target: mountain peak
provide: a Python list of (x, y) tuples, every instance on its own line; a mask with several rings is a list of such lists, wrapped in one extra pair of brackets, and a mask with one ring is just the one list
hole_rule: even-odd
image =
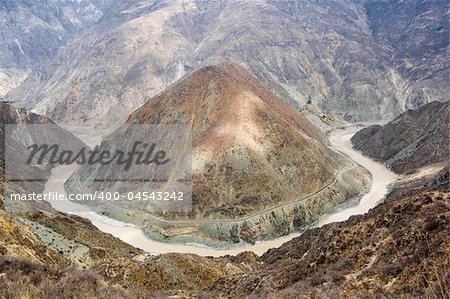
[(237, 144), (240, 142), (255, 146), (250, 140), (260, 138), (264, 135), (264, 123), (282, 127), (285, 126), (290, 127), (301, 133), (304, 138), (313, 138), (323, 142), (324, 138), (304, 117), (277, 98), (254, 77), (242, 67), (229, 61), (225, 61), (218, 64), (202, 68), (178, 82), (162, 93), (152, 99), (129, 117), (128, 123), (192, 123), (194, 145), (204, 143), (204, 138), (213, 138), (212, 144), (225, 142)]

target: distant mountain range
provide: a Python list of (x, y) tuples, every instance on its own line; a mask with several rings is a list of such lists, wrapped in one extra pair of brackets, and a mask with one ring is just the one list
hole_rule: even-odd
[(152, 1), (104, 1), (64, 2), (52, 1), (41, 4), (25, 1), (3, 2), (0, 8), (8, 22), (2, 27), (4, 44), (0, 63), (10, 91), (7, 98), (59, 121), (97, 123), (112, 123), (126, 119), (128, 113), (134, 110), (183, 76), (203, 67), (227, 59), (239, 64), (256, 76), (273, 92), (297, 110), (308, 102), (326, 113), (343, 120), (372, 122), (391, 119), (407, 109), (435, 100), (446, 100), (448, 76), (448, 47), (449, 30), (447, 1), (421, 1), (415, 0), (387, 2), (381, 0), (359, 1), (344, 0), (332, 1), (273, 1), (269, 0), (233, 1), (156, 0)]

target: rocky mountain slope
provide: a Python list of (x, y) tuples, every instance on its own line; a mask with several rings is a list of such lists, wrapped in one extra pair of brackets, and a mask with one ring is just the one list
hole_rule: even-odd
[(352, 137), (352, 142), (355, 148), (362, 151), (366, 155), (384, 163), (393, 170), (398, 173), (406, 173), (416, 170), (421, 167), (434, 163), (447, 163), (450, 156), (449, 144), (450, 136), (449, 126), (450, 120), (450, 103), (433, 102), (423, 106), (416, 110), (409, 110), (384, 126), (371, 126), (360, 131)]
[[(448, 167), (438, 174), (398, 184), (385, 201), (365, 215), (355, 216), (344, 222), (331, 224), (308, 231), (277, 249), (273, 249), (260, 257), (248, 252), (232, 257), (208, 258), (185, 254), (148, 255), (98, 230), (88, 222), (78, 217), (60, 214), (48, 207), (12, 215), (0, 205), (0, 296), (7, 298), (39, 297), (43, 298), (56, 297), (60, 298), (81, 294), (96, 298), (123, 298), (151, 296), (221, 297), (325, 297), (364, 298), (380, 295), (393, 298), (404, 296), (423, 297), (449, 297), (450, 239), (448, 233), (450, 226), (450, 208), (449, 171)], [(30, 118), (41, 118), (30, 113)], [(6, 106), (2, 111), (12, 111)]]
[[(53, 122), (47, 117), (26, 111), (27, 110), (15, 108), (3, 102), (0, 102), (0, 171), (2, 190), (2, 195), (12, 190), (30, 190), (43, 191), (44, 187), (42, 182), (14, 182), (16, 183), (9, 182), (6, 191), (4, 186), (5, 170), (5, 124), (53, 124)], [(33, 171), (38, 172), (40, 177), (48, 177), (50, 174), (49, 170), (34, 168)]]
[[(157, 219), (139, 210), (127, 220), (161, 234), (167, 238), (187, 238), (194, 235), (230, 242), (246, 241), (252, 243), (256, 240), (284, 234), (291, 230), (301, 228), (312, 223), (325, 209), (360, 195), (369, 181), (366, 172), (326, 146), (325, 136), (300, 114), (274, 96), (244, 69), (234, 64), (223, 63), (201, 69), (168, 89), (131, 114), (126, 125), (141, 124), (188, 124), (192, 131), (192, 172), (193, 190), (192, 201), (193, 211), (189, 214), (163, 214), (162, 218), (173, 222)], [(83, 190), (118, 190), (122, 183), (113, 182), (111, 186), (98, 179), (119, 171), (114, 165), (98, 166), (85, 166), (76, 172), (71, 181), (65, 183), (73, 193), (81, 184)], [(118, 205), (110, 206), (99, 203), (102, 212), (111, 213), (113, 217), (125, 218), (131, 202), (125, 201), (124, 211), (115, 211)], [(102, 142), (100, 150), (111, 148), (125, 129), (120, 128)], [(180, 171), (178, 165), (172, 172)], [(135, 177), (132, 172), (126, 176)]]
[[(78, 216), (63, 214), (56, 211), (46, 202), (28, 202), (21, 204), (22, 209), (17, 209), (18, 203), (5, 202), (5, 188), (23, 192), (30, 192), (25, 188), (4, 180), (2, 165), (0, 204), (0, 298), (50, 298), (55, 297), (62, 298), (84, 296), (111, 298), (111, 293), (115, 297), (139, 297), (162, 290), (179, 288), (180, 283), (188, 289), (200, 289), (209, 285), (219, 277), (241, 271), (245, 267), (236, 263), (230, 264), (229, 259), (219, 259), (213, 260), (196, 256), (172, 254), (159, 257), (148, 255), (108, 234), (101, 232), (88, 221)], [(54, 124), (47, 117), (24, 111), (0, 102), (0, 140), (4, 142), (4, 124)], [(4, 160), (4, 143), (0, 157)]]
[[(60, 122), (121, 125), (134, 109), (126, 124), (185, 122), (192, 127), (194, 146), (194, 212), (173, 225), (164, 225), (181, 215), (154, 215), (164, 218), (161, 224), (149, 214), (137, 215), (109, 209), (110, 216), (137, 223), (159, 237), (182, 241), (214, 239), (227, 243), (250, 242), (305, 228), (321, 211), (359, 193), (368, 182), (363, 171), (326, 147), (325, 137), (295, 110), (308, 102), (308, 110), (325, 119), (320, 110), (349, 121), (377, 121), (391, 119), (407, 108), (415, 108), (432, 100), (448, 100), (448, 0), (345, 0), (327, 1), (305, 0), (238, 0), (60, 1), (0, 0), (0, 39), (5, 46), (0, 49), (0, 94), (19, 105), (35, 109)], [(448, 154), (449, 103), (432, 102), (416, 111), (409, 110), (387, 125), (370, 127), (358, 133), (354, 139), (356, 146), (404, 175), (384, 201), (366, 214), (306, 231), (300, 236), (260, 257), (250, 252), (216, 258), (184, 254), (149, 255), (101, 231), (80, 217), (58, 213), (45, 203), (26, 205), (30, 208), (13, 211), (4, 200), (4, 175), (0, 170), (0, 298), (144, 298), (148, 297), (203, 298), (227, 297), (236, 298), (379, 298), (450, 298), (450, 200)], [(50, 119), (0, 102), (0, 157), (4, 169), (4, 123), (53, 123)], [(319, 193), (301, 202), (288, 202), (319, 189)], [(7, 184), (10, 189), (26, 191), (29, 187)], [(439, 162), (438, 172), (422, 171)], [(236, 63), (212, 66), (225, 58)], [(104, 139), (103, 146), (113, 141), (117, 133)], [(212, 217), (218, 225), (212, 226), (204, 218)], [(258, 204), (262, 197), (266, 210), (260, 211)], [(89, 169), (83, 169), (90, 177), (97, 174)], [(235, 189), (227, 189), (231, 181)]]
[[(383, 1), (272, 1), (268, 0), (198, 1), (190, 0), (162, 1), (137, 1), (100, 20), (88, 30), (59, 50), (51, 70), (45, 67), (30, 74), (21, 86), (9, 93), (8, 98), (49, 116), (54, 119), (72, 122), (114, 123), (124, 119), (126, 113), (137, 108), (186, 74), (205, 66), (227, 59), (242, 65), (261, 80), (268, 88), (297, 109), (310, 101), (318, 109), (339, 118), (352, 121), (375, 121), (392, 119), (406, 108), (414, 107), (432, 100), (445, 99), (445, 86), (448, 62), (445, 58), (448, 41), (447, 3), (443, 1), (410, 1), (406, 4), (390, 5), (387, 12)], [(413, 20), (411, 25), (386, 27), (382, 24), (403, 24), (408, 20)], [(426, 56), (429, 51), (413, 49), (424, 49), (431, 45), (435, 54)], [(387, 16), (393, 21), (384, 22)]]
[(363, 2), (374, 37), (387, 43), (394, 51), (394, 59), (396, 67), (404, 78), (408, 78), (409, 86), (403, 92), (409, 93), (408, 97), (415, 98), (414, 102), (407, 103), (406, 108), (413, 109), (432, 100), (446, 99), (445, 95), (449, 79), (449, 41), (448, 2), (444, 0), (434, 1), (387, 1), (372, 0)]
[[(2, 186), (3, 194), (8, 198), (10, 194), (41, 193), (44, 189), (45, 180), (50, 176), (50, 169), (46, 163), (48, 157), (40, 164), (36, 164), (34, 159), (29, 165), (26, 160), (30, 152), (27, 147), (32, 144), (42, 144), (40, 142), (51, 144), (56, 144), (62, 148), (69, 149), (74, 149), (83, 147), (87, 147), (83, 142), (64, 129), (58, 126), (51, 120), (47, 117), (30, 112), (20, 108), (16, 108), (0, 101), (0, 174), (2, 178)], [(10, 208), (18, 207), (19, 210), (29, 205), (21, 202), (6, 202), (11, 204)]]

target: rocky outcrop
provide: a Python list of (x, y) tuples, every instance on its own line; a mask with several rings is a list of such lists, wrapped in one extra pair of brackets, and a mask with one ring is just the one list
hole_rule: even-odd
[(443, 103), (437, 102), (433, 102), (423, 106), (416, 110), (409, 110), (384, 126), (371, 126), (360, 131), (352, 137), (352, 142), (355, 148), (362, 151), (366, 155), (384, 163), (393, 170), (398, 173), (406, 173), (416, 170), (421, 167), (440, 162), (447, 163), (450, 156), (449, 145), (450, 135), (449, 131), (450, 115), (450, 106), (449, 102)]

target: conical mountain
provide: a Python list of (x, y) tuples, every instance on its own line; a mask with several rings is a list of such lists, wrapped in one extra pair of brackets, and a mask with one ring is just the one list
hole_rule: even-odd
[(325, 137), (302, 116), (273, 95), (245, 70), (237, 65), (226, 62), (218, 65), (203, 68), (154, 98), (131, 115), (127, 122), (135, 124), (161, 123), (163, 124), (184, 123), (192, 125), (194, 182), (194, 209), (207, 214), (217, 211), (227, 214), (237, 213), (244, 215), (257, 209), (293, 200), (314, 192), (333, 179), (335, 172), (346, 163), (325, 145)]
[[(326, 145), (326, 137), (304, 117), (270, 92), (242, 67), (225, 61), (217, 65), (203, 68), (183, 79), (152, 99), (129, 116), (126, 125), (139, 124), (187, 124), (192, 130), (192, 178), (193, 182), (192, 213), (188, 215), (162, 215), (171, 220), (182, 218), (195, 221), (195, 227), (205, 220), (236, 221), (242, 223), (251, 218), (257, 222), (259, 217), (273, 217), (278, 219), (259, 225), (258, 231), (269, 223), (275, 224), (271, 231), (276, 230), (282, 225), (284, 230), (294, 226), (302, 226), (312, 222), (316, 216), (335, 203), (344, 201), (358, 194), (364, 188), (360, 185), (366, 183), (364, 175), (357, 179), (354, 172), (362, 172), (359, 167), (351, 168), (344, 180), (339, 173), (350, 165), (349, 161)], [(90, 170), (83, 169), (78, 172), (82, 180), (92, 181), (102, 175), (111, 174), (111, 167)], [(124, 132), (122, 127), (103, 140), (102, 147), (113, 148), (112, 143), (120, 139), (116, 137)], [(145, 217), (146, 227), (152, 221)], [(227, 228), (232, 230), (233, 223)], [(273, 234), (283, 233), (278, 231)]]

